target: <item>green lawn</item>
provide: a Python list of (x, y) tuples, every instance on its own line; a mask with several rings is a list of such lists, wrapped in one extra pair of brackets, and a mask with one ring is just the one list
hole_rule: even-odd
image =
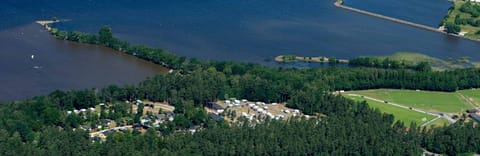
[(432, 123), (431, 123), (425, 126), (428, 127), (432, 127), (432, 126), (436, 127), (440, 127), (451, 124), (446, 120), (447, 119), (442, 118), (438, 119)]
[(406, 109), (397, 107), (383, 103), (378, 102), (366, 99), (360, 97), (348, 96), (344, 96), (346, 97), (356, 101), (366, 101), (369, 105), (370, 107), (374, 108), (378, 108), (381, 112), (389, 114), (393, 114), (395, 118), (395, 120), (399, 120), (403, 122), (407, 126), (409, 126), (411, 122), (415, 122), (418, 126), (422, 125), (422, 124), (431, 120), (436, 117), (430, 115), (421, 113)]
[(460, 93), (471, 100), (477, 107), (480, 106), (480, 89), (468, 89), (470, 90), (465, 90), (457, 91)]
[(431, 111), (435, 111), (453, 113), (458, 113), (463, 112), (468, 109), (472, 108), (472, 106), (462, 99), (458, 93), (440, 92), (423, 91), (407, 90), (383, 89), (378, 89), (374, 90), (352, 91), (344, 94), (357, 94), (366, 96), (395, 103), (410, 107)]

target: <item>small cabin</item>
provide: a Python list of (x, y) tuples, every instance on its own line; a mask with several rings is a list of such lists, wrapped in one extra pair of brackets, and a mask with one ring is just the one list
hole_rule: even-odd
[(473, 119), (477, 121), (478, 122), (480, 122), (480, 115), (476, 114), (470, 114), (469, 116)]
[(93, 129), (91, 127), (86, 125), (82, 125), (81, 127), (80, 125), (80, 128), (86, 131), (90, 131)]
[(173, 112), (165, 112), (164, 114), (165, 114), (167, 119), (169, 120), (167, 121), (173, 121), (174, 119), (175, 113)]
[(131, 127), (136, 130), (142, 130), (147, 129), (150, 127), (143, 125), (136, 124)]
[(218, 104), (213, 102), (209, 102), (208, 104), (207, 102), (207, 107), (210, 109), (214, 110), (218, 113), (223, 113), (225, 108), (224, 108)]
[(480, 111), (477, 109), (470, 109), (465, 112), (469, 113), (478, 113)]
[(155, 119), (159, 121), (164, 121), (165, 119), (165, 115), (161, 114), (157, 114), (156, 116), (155, 114)]
[(101, 123), (105, 124), (106, 125), (110, 125), (111, 124), (111, 120), (107, 119), (100, 119)]

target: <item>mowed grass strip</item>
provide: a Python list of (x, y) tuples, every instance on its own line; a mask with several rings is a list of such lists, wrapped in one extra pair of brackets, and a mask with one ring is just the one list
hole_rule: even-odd
[(386, 89), (374, 89), (376, 90), (371, 90), (353, 91), (346, 93), (363, 95), (377, 99), (395, 103), (410, 107), (431, 111), (453, 113), (459, 113), (471, 108), (473, 107), (460, 97), (462, 96), (455, 92), (444, 92), (422, 91), (408, 90)]
[(406, 126), (409, 126), (412, 122), (416, 123), (417, 127), (435, 118), (435, 116), (430, 115), (421, 113), (406, 109), (394, 106), (379, 102), (358, 97), (345, 95), (345, 97), (349, 98), (356, 101), (366, 101), (371, 108), (378, 108), (381, 112), (389, 114), (393, 114), (396, 122), (398, 120), (403, 122)]
[(469, 100), (473, 102), (477, 107), (480, 106), (480, 89), (467, 89), (469, 90), (465, 90), (457, 91), (461, 94), (468, 98), (469, 98)]

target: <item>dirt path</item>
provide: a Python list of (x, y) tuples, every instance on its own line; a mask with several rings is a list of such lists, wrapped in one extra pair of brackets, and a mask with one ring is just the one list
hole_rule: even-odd
[(424, 127), (432, 123), (441, 118), (441, 116), (437, 116), (437, 117), (421, 125), (421, 127)]
[(462, 99), (468, 103), (473, 107), (478, 109), (478, 105), (473, 101), (468, 98), (462, 94), (458, 92), (457, 93)]

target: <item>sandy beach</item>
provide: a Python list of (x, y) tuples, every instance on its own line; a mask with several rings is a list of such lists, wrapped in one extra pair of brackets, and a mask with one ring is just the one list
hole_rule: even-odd
[(38, 20), (34, 22), (44, 27), (49, 31), (51, 31), (52, 28), (48, 25), (55, 23), (64, 22), (70, 21), (66, 19), (64, 20)]
[(36, 23), (41, 25), (47, 29), (49, 31), (53, 30), (52, 29), (49, 25), (49, 24), (56, 23), (60, 22), (60, 20), (52, 21), (54, 20), (39, 20), (37, 21), (36, 22)]
[(48, 25), (49, 24), (60, 22), (59, 20), (54, 21), (52, 20), (39, 20), (37, 21), (36, 22), (36, 23), (41, 25), (44, 26)]

